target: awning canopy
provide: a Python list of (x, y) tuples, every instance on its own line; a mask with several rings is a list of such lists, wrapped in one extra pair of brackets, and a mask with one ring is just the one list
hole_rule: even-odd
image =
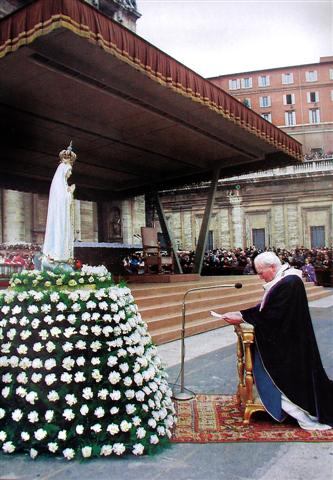
[(123, 197), (194, 181), (208, 180), (217, 168), (221, 168), (221, 177), (300, 162), (302, 153), (300, 144), (222, 90), (86, 3), (76, 0), (38, 0), (0, 20), (0, 120), (1, 142), (0, 187), (39, 192), (47, 192), (58, 161), (58, 153), (72, 140), (78, 159), (74, 167), (73, 181), (77, 184), (76, 198), (95, 200)]

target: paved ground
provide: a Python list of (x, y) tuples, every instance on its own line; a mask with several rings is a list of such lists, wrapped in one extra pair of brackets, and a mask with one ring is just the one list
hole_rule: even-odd
[[(168, 449), (153, 457), (109, 459), (94, 460), (82, 463), (50, 458), (39, 458), (34, 461), (24, 455), (6, 456), (0, 454), (0, 480), (114, 480), (170, 480), (205, 480), (333, 480), (333, 443), (328, 443), (232, 443), (228, 444), (174, 444)], [(194, 337), (186, 340), (185, 386), (198, 393), (234, 393), (236, 388), (236, 368), (235, 337), (232, 327), (227, 327)], [(324, 364), (328, 374), (333, 379), (333, 353), (332, 349), (333, 329), (333, 295), (311, 304), (311, 311), (315, 329)], [(174, 342), (159, 347), (161, 358), (169, 365), (170, 382), (176, 382), (179, 370), (180, 346), (179, 342)]]

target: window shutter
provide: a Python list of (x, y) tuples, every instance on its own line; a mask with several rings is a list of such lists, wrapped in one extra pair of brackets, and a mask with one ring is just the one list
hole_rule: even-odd
[(285, 112), (285, 125), (288, 126), (288, 112)]
[(311, 101), (310, 92), (307, 92), (307, 103), (311, 103)]
[(283, 98), (283, 104), (286, 105), (287, 103), (286, 96), (284, 93)]
[(295, 94), (292, 94), (292, 104), (295, 104)]

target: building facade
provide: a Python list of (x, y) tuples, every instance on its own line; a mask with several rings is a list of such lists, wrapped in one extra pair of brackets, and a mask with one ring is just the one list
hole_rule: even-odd
[(210, 80), (266, 119), (282, 129), (287, 133), (303, 144), (303, 152), (310, 160), (314, 155), (321, 156), (326, 154), (330, 155), (333, 151), (333, 57), (322, 57), (318, 63), (255, 71), (224, 75), (212, 78)]
[[(207, 249), (245, 247), (254, 245), (258, 248), (269, 246), (289, 249), (298, 246), (309, 248), (316, 248), (333, 245), (333, 155), (330, 158), (253, 174), (221, 180), (218, 187), (211, 219), (207, 245)], [(162, 203), (176, 243), (181, 250), (195, 250), (199, 234), (209, 187), (204, 185), (189, 189), (162, 193)]]

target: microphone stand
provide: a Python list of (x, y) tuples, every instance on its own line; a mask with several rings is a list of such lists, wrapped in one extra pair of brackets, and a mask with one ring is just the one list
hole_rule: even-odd
[(235, 284), (213, 285), (214, 286), (199, 287), (193, 288), (186, 291), (183, 297), (182, 308), (182, 317), (181, 340), (181, 381), (180, 390), (177, 394), (173, 392), (172, 398), (179, 400), (189, 400), (194, 398), (195, 394), (189, 391), (185, 392), (184, 381), (185, 371), (184, 373), (185, 351), (185, 323), (186, 305), (185, 301), (187, 294), (195, 291), (219, 288), (242, 288), (242, 283), (237, 283)]

